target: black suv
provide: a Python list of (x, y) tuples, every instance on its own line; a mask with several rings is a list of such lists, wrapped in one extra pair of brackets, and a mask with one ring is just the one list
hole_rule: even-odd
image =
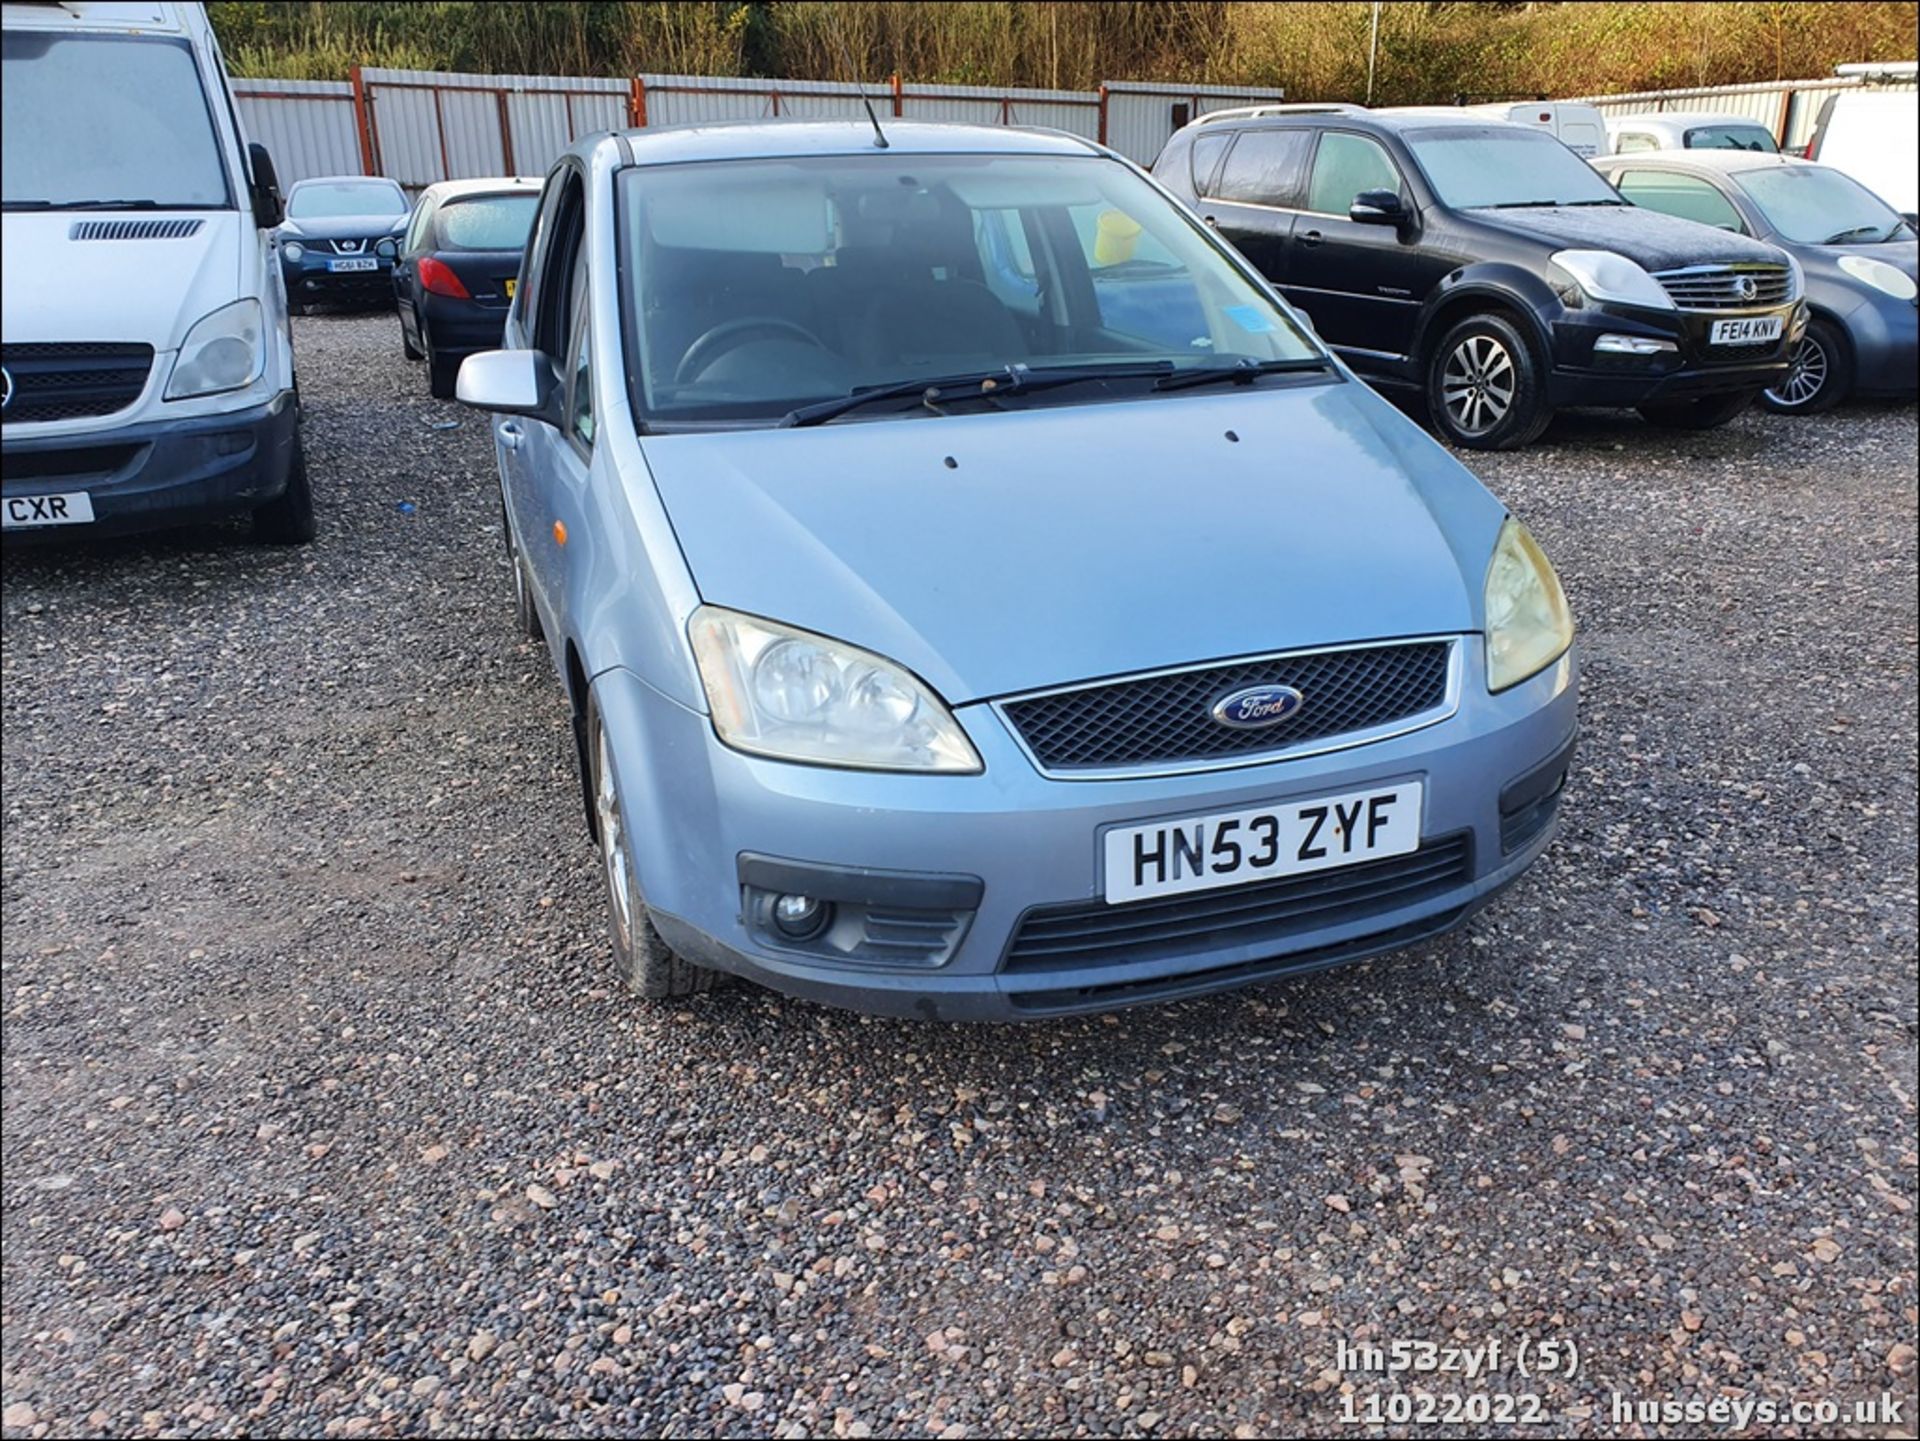
[(1543, 130), (1449, 113), (1369, 111), (1350, 106), (1269, 106), (1214, 113), (1174, 134), (1152, 167), (1154, 175), (1243, 252), (1351, 365), (1379, 384), (1420, 388), (1434, 423), (1457, 445), (1491, 449), (1515, 448), (1536, 439), (1559, 406), (1635, 407), (1651, 422), (1701, 429), (1725, 423), (1786, 374), (1788, 350), (1806, 323), (1799, 269), (1785, 252), (1746, 237), (1633, 207), (1584, 161)]

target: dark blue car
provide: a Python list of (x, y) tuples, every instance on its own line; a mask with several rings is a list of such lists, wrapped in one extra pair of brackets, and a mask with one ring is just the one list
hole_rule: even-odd
[(285, 220), (274, 234), (291, 312), (300, 315), (313, 303), (383, 306), (391, 301), (392, 267), (411, 206), (399, 183), (383, 177), (325, 177), (299, 181), (287, 192)]

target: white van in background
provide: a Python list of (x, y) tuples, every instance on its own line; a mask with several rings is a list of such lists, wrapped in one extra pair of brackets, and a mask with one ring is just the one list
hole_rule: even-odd
[(1883, 199), (1912, 223), (1920, 209), (1920, 91), (1864, 89), (1839, 91), (1824, 101), (1805, 157), (1838, 169)]
[(1573, 102), (1534, 101), (1522, 103), (1503, 102), (1452, 106), (1418, 106), (1384, 107), (1383, 113), (1439, 115), (1454, 114), (1481, 119), (1497, 119), (1548, 130), (1577, 154), (1587, 159), (1611, 153), (1607, 126), (1601, 112), (1593, 105)]
[(0, 209), (0, 521), (9, 540), (36, 530), (107, 533), (250, 511), (259, 539), (298, 544), (313, 535), (313, 500), (300, 451), (297, 396), (284, 287), (267, 239), (282, 210), (273, 167), (262, 146), (245, 144), (220, 56), (202, 4), (65, 2), (0, 4)]

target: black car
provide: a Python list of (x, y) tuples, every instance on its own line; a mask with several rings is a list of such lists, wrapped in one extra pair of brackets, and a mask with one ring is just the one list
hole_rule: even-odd
[(466, 355), (499, 347), (523, 252), (540, 198), (539, 179), (498, 178), (440, 182), (424, 190), (407, 228), (392, 279), (406, 357), (427, 360), (431, 393), (437, 398), (452, 398), (459, 366)]
[(1729, 420), (1783, 378), (1806, 317), (1798, 265), (1773, 245), (1631, 206), (1585, 162), (1551, 136), (1529, 127), (1442, 114), (1383, 114), (1349, 106), (1269, 106), (1214, 113), (1174, 134), (1153, 166), (1153, 174), (1237, 246), (1349, 363), (1378, 384), (1419, 389), (1436, 426), (1455, 444), (1486, 449), (1514, 448), (1536, 439), (1560, 406), (1633, 407), (1654, 423), (1705, 429)]
[(393, 260), (410, 207), (404, 189), (390, 178), (349, 176), (300, 180), (287, 192), (285, 221), (274, 232), (291, 312), (300, 315), (314, 302), (383, 306), (390, 297)]

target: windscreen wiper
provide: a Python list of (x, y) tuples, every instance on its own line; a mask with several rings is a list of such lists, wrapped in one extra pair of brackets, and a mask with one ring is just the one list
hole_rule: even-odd
[(59, 201), (43, 199), (25, 199), (4, 201), (4, 209), (9, 211), (24, 210), (40, 210), (55, 211), (104, 209), (129, 210), (148, 210), (165, 208), (152, 199), (80, 199)]
[(1896, 225), (1892, 230), (1884, 234), (1880, 233), (1881, 227), (1875, 224), (1852, 227), (1825, 238), (1820, 244), (1828, 245), (1841, 244), (1868, 235), (1875, 237), (1870, 243), (1881, 243), (1894, 238), (1899, 233), (1900, 225)]
[(1173, 361), (1079, 366), (1033, 367), (1020, 363), (977, 372), (873, 386), (846, 396), (799, 407), (785, 414), (778, 424), (787, 428), (818, 425), (866, 405), (915, 397), (936, 413), (941, 405), (970, 400), (994, 400), (1010, 394), (1030, 393), (1089, 381), (1134, 378), (1166, 378), (1174, 373)]
[(1320, 357), (1256, 360), (1244, 358), (1227, 365), (1209, 365), (1170, 374), (1157, 381), (1155, 391), (1175, 391), (1215, 384), (1248, 384), (1260, 376), (1279, 373), (1295, 373), (1326, 370), (1330, 362)]

